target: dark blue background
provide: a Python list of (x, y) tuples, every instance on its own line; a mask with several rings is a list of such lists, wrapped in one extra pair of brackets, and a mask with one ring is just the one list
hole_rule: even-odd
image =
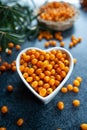
[[(0, 110), (0, 126), (4, 126), (7, 127), (7, 130), (56, 130), (59, 128), (63, 130), (79, 130), (80, 128), (80, 124), (84, 122), (87, 123), (87, 12), (84, 12), (81, 8), (80, 10), (80, 16), (78, 20), (77, 20), (72, 28), (68, 30), (63, 33), (65, 45), (65, 48), (69, 50), (73, 56), (77, 59), (77, 64), (76, 64), (72, 73), (69, 79), (65, 85), (72, 82), (77, 76), (81, 76), (83, 78), (83, 82), (81, 84), (80, 89), (80, 93), (76, 94), (72, 92), (68, 92), (67, 94), (62, 94), (60, 91), (55, 97), (49, 104), (45, 105), (38, 101), (34, 96), (23, 83), (20, 78), (17, 72), (6, 72), (0, 75), (0, 107), (4, 105), (8, 105), (9, 111), (6, 115), (3, 115)], [(29, 47), (38, 47), (45, 50), (44, 45), (45, 40), (42, 40), (41, 42), (36, 39), (34, 40), (29, 42), (29, 41), (23, 44), (21, 50), (24, 48)], [(82, 36), (82, 42), (75, 47), (71, 49), (69, 49), (70, 38), (73, 33), (76, 37)], [(8, 56), (4, 53), (0, 53), (1, 57), (2, 55), (3, 61), (8, 61), (9, 63), (16, 59), (17, 55), (18, 55), (19, 51), (18, 52), (14, 49), (12, 56)], [(64, 101), (65, 105), (65, 108), (62, 112), (58, 110), (56, 105), (58, 101)], [(81, 103), (80, 107), (76, 108), (75, 109), (72, 105), (72, 100), (75, 100), (73, 99), (78, 99), (82, 102)], [(17, 119), (23, 117), (25, 122), (24, 122), (23, 126), (19, 128), (16, 124)], [(9, 85), (10, 84), (14, 86), (14, 90), (12, 93), (8, 93), (6, 89), (7, 85)], [(57, 42), (57, 46), (59, 46), (59, 42)]]

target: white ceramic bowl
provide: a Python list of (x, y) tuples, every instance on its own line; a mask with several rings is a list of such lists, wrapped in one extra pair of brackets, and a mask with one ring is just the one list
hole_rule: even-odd
[[(43, 25), (52, 30), (59, 31), (64, 31), (72, 27), (75, 21), (78, 19), (79, 15), (79, 10), (72, 4), (68, 3), (73, 9), (74, 7), (75, 15), (73, 17), (64, 21), (56, 21), (58, 22), (51, 21), (47, 20), (49, 21), (43, 19), (39, 16), (38, 15), (38, 19), (37, 17), (39, 23)], [(37, 11), (38, 13), (40, 9), (37, 9)]]
[(65, 53), (66, 53), (69, 59), (70, 63), (69, 67), (69, 71), (66, 76), (60, 84), (51, 94), (46, 97), (43, 97), (38, 94), (26, 81), (23, 77), (21, 72), (20, 71), (19, 66), (20, 68), (20, 57), (22, 54), (23, 53), (27, 51), (28, 50), (32, 49), (41, 50), (41, 49), (33, 47), (29, 48), (27, 48), (21, 51), (18, 55), (16, 61), (17, 71), (20, 77), (24, 83), (33, 94), (45, 104), (49, 103), (56, 95), (60, 90), (65, 83), (68, 79), (70, 76), (73, 69), (73, 58), (71, 54), (68, 50), (65, 49), (60, 47), (55, 47), (44, 51), (46, 51), (46, 52), (50, 51), (54, 49), (56, 50), (60, 50)]

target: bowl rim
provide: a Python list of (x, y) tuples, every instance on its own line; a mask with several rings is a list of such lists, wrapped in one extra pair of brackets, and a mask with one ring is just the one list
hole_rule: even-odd
[[(70, 76), (72, 72), (74, 63), (73, 62), (73, 58), (70, 52), (64, 48), (60, 47), (53, 47), (46, 50), (40, 49), (41, 48), (32, 47), (28, 47), (30, 48), (26, 48), (21, 51), (18, 55), (16, 59), (16, 63), (17, 71), (20, 77), (29, 90), (39, 99), (43, 102), (46, 103), (48, 103), (48, 99), (50, 101), (58, 92), (63, 86)], [(50, 51), (54, 49), (56, 50), (60, 50), (66, 53), (70, 61), (70, 64), (69, 69), (70, 67), (69, 71), (66, 76), (63, 80), (58, 86), (52, 93), (45, 97), (40, 96), (30, 85), (28, 82), (27, 84), (27, 82), (23, 77), (21, 72), (19, 68), (20, 66), (20, 58), (21, 54), (22, 54), (28, 50), (31, 50), (29, 49), (34, 49), (42, 51), (46, 51), (46, 52)]]

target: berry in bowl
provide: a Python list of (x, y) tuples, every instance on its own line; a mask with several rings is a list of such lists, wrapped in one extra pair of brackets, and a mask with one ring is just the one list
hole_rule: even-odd
[(27, 48), (21, 51), (17, 57), (16, 64), (18, 73), (20, 77), (25, 84), (33, 94), (45, 104), (49, 103), (56, 95), (57, 94), (68, 79), (71, 74), (71, 73), (73, 69), (73, 58), (69, 51), (68, 51), (65, 49), (60, 47), (56, 47), (46, 50), (38, 49), (40, 48), (30, 47), (32, 48)]
[(79, 15), (79, 10), (73, 5), (69, 3), (65, 2), (49, 2), (39, 8), (38, 10), (37, 8), (37, 11), (39, 15), (37, 19), (38, 19), (39, 24), (44, 25), (49, 28), (53, 30), (59, 31), (63, 31), (70, 28), (71, 26), (72, 28), (72, 26), (77, 19)]

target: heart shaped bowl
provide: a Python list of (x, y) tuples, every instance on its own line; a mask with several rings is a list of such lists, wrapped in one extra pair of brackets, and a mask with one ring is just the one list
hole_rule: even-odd
[[(72, 4), (64, 2), (47, 2), (49, 3), (45, 3), (47, 4), (42, 6), (38, 9), (37, 10), (38, 14), (40, 14), (37, 19), (38, 19), (38, 23), (45, 26), (50, 29), (52, 30), (59, 31), (64, 31), (72, 27), (75, 21), (78, 19), (79, 15), (79, 9), (78, 9)], [(63, 4), (65, 9), (66, 6), (66, 11), (64, 10), (63, 12), (63, 8), (62, 6), (60, 11), (59, 9), (55, 15), (55, 13), (54, 11), (55, 11), (53, 8), (53, 11), (52, 10), (51, 5), (52, 7), (54, 6), (57, 11), (58, 8), (60, 8), (55, 5), (58, 3), (60, 4), (58, 5)], [(73, 14), (71, 18), (72, 11), (71, 13), (70, 11), (70, 6), (71, 8), (72, 9), (74, 14)], [(52, 19), (51, 17), (51, 13), (52, 14), (54, 20), (49, 20)], [(68, 6), (69, 9), (67, 9), (67, 4)], [(58, 15), (59, 18), (57, 18)], [(64, 16), (65, 17), (65, 21), (64, 18)], [(50, 8), (50, 13), (49, 10)], [(67, 17), (70, 16), (69, 18)], [(48, 6), (49, 8), (48, 10)], [(48, 11), (46, 11), (47, 9)], [(53, 14), (52, 12), (54, 12)], [(59, 14), (60, 13), (62, 14)], [(56, 15), (57, 13), (57, 16)], [(65, 16), (66, 15), (66, 18)]]
[[(45, 104), (49, 103), (56, 95), (60, 90), (63, 86), (70, 76), (73, 69), (73, 58), (70, 52), (67, 50), (63, 48), (59, 47), (54, 47), (50, 49), (46, 50), (38, 49), (40, 48), (30, 47), (32, 48), (27, 48), (23, 50), (19, 53), (17, 57), (16, 62), (17, 71), (20, 77), (24, 83), (33, 94), (40, 100)], [(27, 52), (28, 50), (32, 50), (33, 49), (37, 51), (45, 51), (47, 53), (52, 51), (53, 50), (61, 51), (62, 53), (66, 54), (69, 62), (69, 70), (64, 78), (60, 83), (60, 84), (52, 91), (53, 92), (48, 95), (44, 97), (37, 93), (34, 89), (26, 80), (23, 76), (22, 72), (20, 70), (20, 61), (22, 54)]]

